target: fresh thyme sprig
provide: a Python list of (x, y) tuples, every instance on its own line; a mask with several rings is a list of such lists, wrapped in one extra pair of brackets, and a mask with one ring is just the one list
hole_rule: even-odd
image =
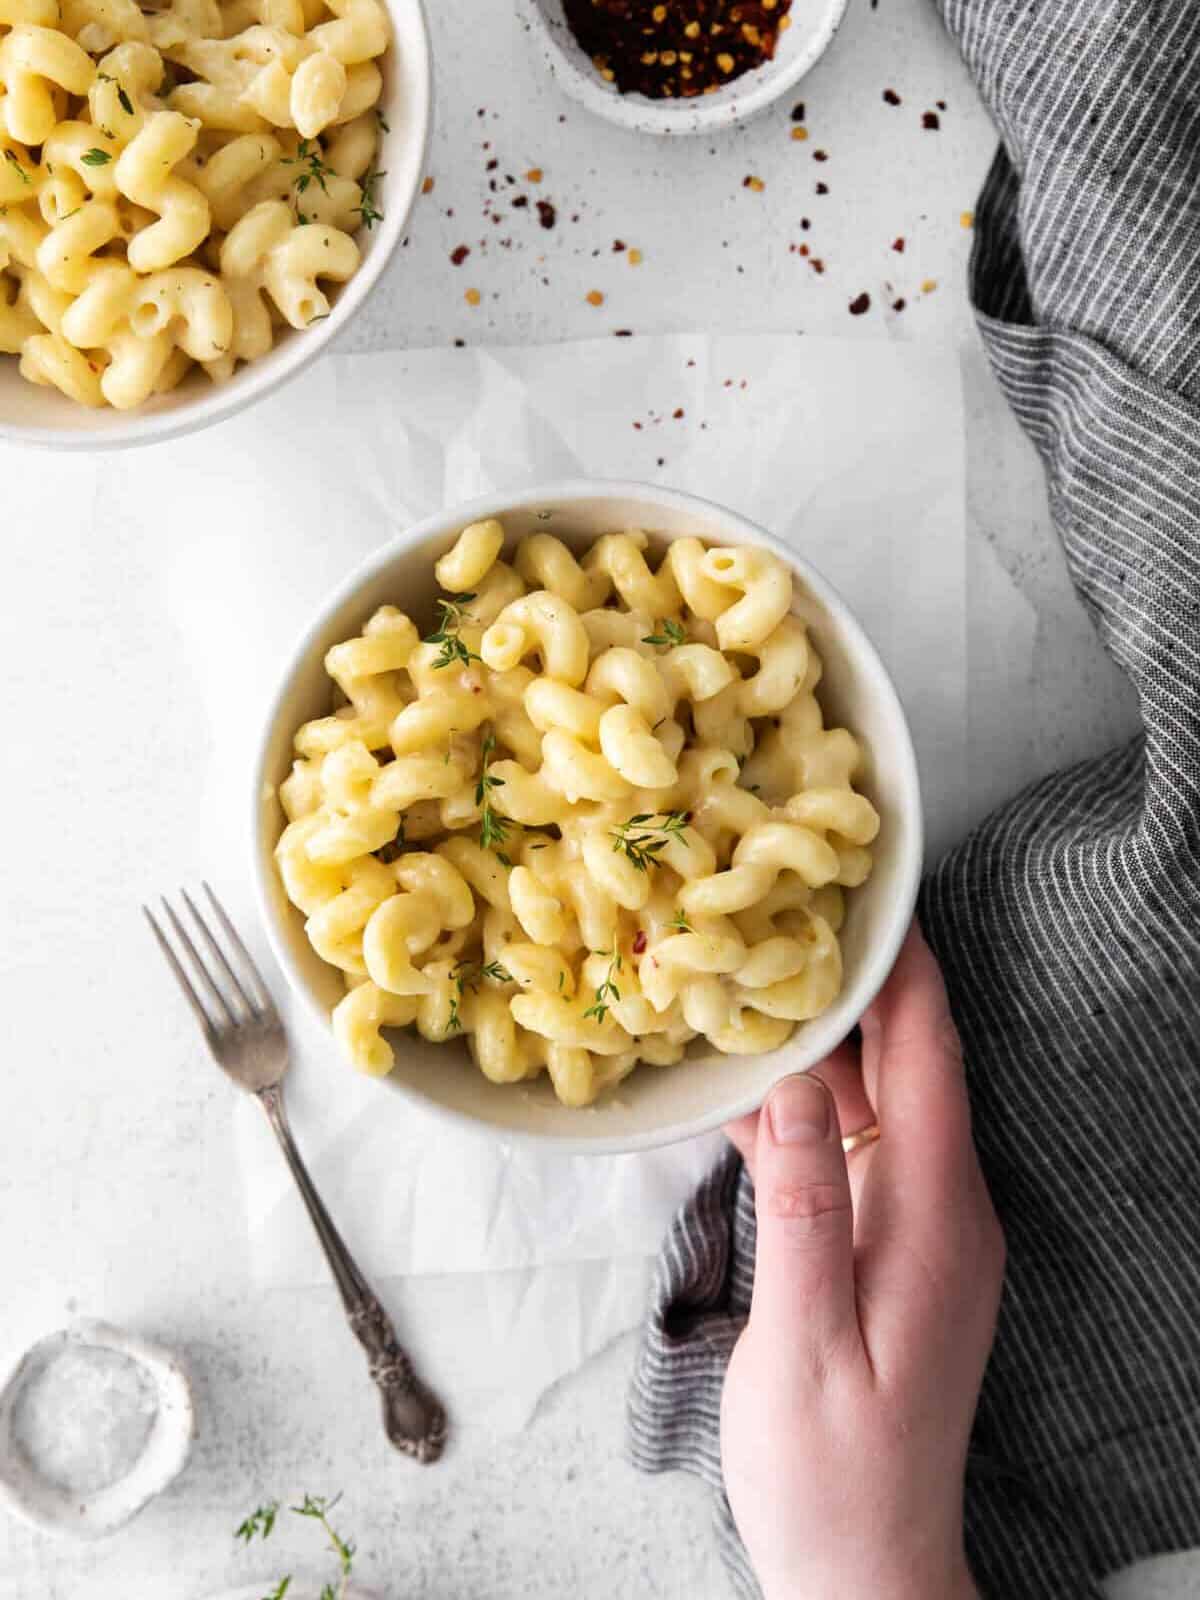
[[(34, 181), (21, 164), (21, 159), (15, 150), (5, 150), (5, 161), (11, 163), (16, 174), (23, 184), (30, 184)], [(82, 158), (86, 161), (86, 156)]]
[(658, 647), (670, 648), (684, 644), (687, 639), (686, 631), (681, 624), (671, 619), (661, 619), (658, 624), (659, 632), (642, 637), (642, 642)]
[(355, 209), (360, 216), (362, 223), (369, 231), (377, 221), (383, 220), (384, 213), (377, 206), (373, 187), (386, 176), (386, 172), (371, 168), (361, 180), (361, 197), (359, 205)]
[[(331, 1523), (329, 1515), (342, 1498), (340, 1494), (331, 1499), (306, 1493), (300, 1505), (289, 1505), (289, 1511), (296, 1516), (316, 1521), (322, 1527), (340, 1568), (339, 1581), (327, 1583), (320, 1592), (320, 1600), (345, 1600), (354, 1564), (355, 1545), (337, 1532)], [(247, 1545), (257, 1537), (266, 1540), (274, 1531), (280, 1507), (276, 1500), (259, 1507), (243, 1520), (233, 1536)], [(291, 1574), (283, 1577), (269, 1594), (263, 1596), (261, 1600), (284, 1600), (293, 1582)]]
[(675, 916), (667, 926), (672, 930), (681, 933), (689, 933), (694, 931), (691, 926), (687, 921), (682, 911), (677, 911)]
[(342, 1498), (340, 1494), (330, 1499), (305, 1494), (302, 1504), (288, 1508), (296, 1515), (317, 1521), (323, 1529), (330, 1545), (340, 1562), (342, 1581), (338, 1591), (328, 1586), (331, 1595), (344, 1593), (346, 1581), (352, 1573), (355, 1545), (341, 1537), (330, 1523), (329, 1514)]
[(460, 636), (461, 625), (473, 620), (465, 607), (476, 598), (475, 593), (465, 593), (452, 596), (448, 599), (439, 599), (436, 603), (440, 613), (439, 627), (422, 642), (442, 645), (441, 654), (434, 663), (435, 669), (442, 669), (457, 660), (465, 666), (482, 658), (470, 650)]
[(456, 964), (452, 970), (455, 992), (451, 997), (449, 1016), (446, 1031), (448, 1033), (461, 1029), (459, 1003), (467, 990), (477, 991), (482, 981), (489, 980), (498, 983), (508, 983), (514, 981), (511, 973), (497, 961), (481, 963), (476, 960), (465, 960)]
[(323, 153), (319, 141), (305, 139), (298, 144), (296, 157), (281, 158), (281, 165), (296, 165), (302, 169), (292, 182), (297, 194), (303, 194), (313, 182), (317, 183), (323, 192), (328, 194), (326, 178), (334, 175), (332, 170), (323, 160)]
[(610, 1000), (621, 1000), (620, 992), (615, 980), (622, 967), (622, 958), (617, 950), (610, 952), (598, 952), (602, 955), (610, 955), (610, 960), (605, 979), (595, 990), (593, 1004), (584, 1011), (584, 1018), (594, 1018), (599, 1022), (603, 1022), (610, 1008)]
[(497, 812), (491, 802), (490, 795), (493, 790), (504, 785), (504, 781), (489, 772), (489, 760), (497, 742), (490, 730), (484, 739), (482, 747), (482, 770), (475, 794), (476, 804), (481, 806), (480, 844), (482, 848), (494, 850), (500, 862), (510, 869), (513, 863), (502, 847), (508, 842), (508, 833), (513, 822)]
[(118, 79), (109, 74), (102, 72), (97, 72), (97, 80), (116, 84), (118, 101), (122, 109), (129, 115), (133, 115), (133, 105), (128, 95)]
[(97, 147), (93, 147), (79, 156), (82, 163), (90, 167), (100, 167), (109, 164), (112, 159), (112, 155)]
[(686, 845), (685, 829), (691, 818), (691, 812), (674, 811), (661, 813), (637, 814), (611, 830), (614, 841), (613, 850), (622, 852), (640, 872), (658, 864), (656, 858), (673, 836)]
[(257, 1508), (247, 1516), (235, 1531), (234, 1538), (248, 1544), (256, 1537), (269, 1538), (274, 1528), (279, 1509), (279, 1502), (271, 1502)]

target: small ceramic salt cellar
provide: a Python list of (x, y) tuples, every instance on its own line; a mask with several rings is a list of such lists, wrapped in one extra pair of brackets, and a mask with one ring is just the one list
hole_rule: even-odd
[(176, 1477), (186, 1461), (194, 1433), (194, 1412), (189, 1382), (175, 1358), (165, 1349), (99, 1321), (81, 1321), (38, 1342), (22, 1357), (0, 1392), (0, 1501), (42, 1530), (87, 1539), (100, 1538), (127, 1522)]

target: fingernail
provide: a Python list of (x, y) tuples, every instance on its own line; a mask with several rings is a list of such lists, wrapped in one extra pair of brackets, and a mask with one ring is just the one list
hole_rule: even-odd
[(803, 1075), (797, 1075), (784, 1080), (771, 1092), (769, 1111), (772, 1132), (776, 1142), (783, 1144), (801, 1144), (821, 1142), (829, 1136), (831, 1125), (830, 1095), (820, 1081)]

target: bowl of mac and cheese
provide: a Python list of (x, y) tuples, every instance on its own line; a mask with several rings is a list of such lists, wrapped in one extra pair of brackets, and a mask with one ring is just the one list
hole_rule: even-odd
[(333, 596), (300, 643), (273, 704), (255, 778), (255, 877), (272, 942), (288, 978), (332, 1036), (330, 1071), (359, 1071), (460, 1118), (590, 1151), (630, 1150), (693, 1135), (756, 1107), (779, 1076), (812, 1067), (851, 1030), (889, 972), (913, 910), (921, 864), (922, 822), (915, 758), (902, 707), (878, 655), (841, 598), (797, 554), (736, 515), (681, 493), (639, 486), (570, 483), (481, 501), (432, 518), (386, 545)]
[(161, 439), (229, 416), (300, 370), (348, 322), (379, 276), (400, 239), (421, 183), (431, 114), (431, 69), (422, 0), (165, 0), (145, 9), (131, 0), (11, 0), (0, 8), (0, 437), (64, 448), (109, 448)]

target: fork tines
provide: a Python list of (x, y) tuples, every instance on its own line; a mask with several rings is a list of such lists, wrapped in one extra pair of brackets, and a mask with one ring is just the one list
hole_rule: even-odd
[[(142, 910), (166, 960), (207, 1037), (211, 1040), (224, 1031), (254, 1019), (276, 1019), (275, 1007), (265, 983), (245, 945), (207, 882), (202, 884), (217, 931), (212, 928), (185, 889), (179, 891), (208, 959), (203, 958), (183, 921), (164, 896), (161, 900), (162, 911), (186, 964), (150, 909), (143, 904)], [(189, 966), (196, 980), (189, 976)]]

